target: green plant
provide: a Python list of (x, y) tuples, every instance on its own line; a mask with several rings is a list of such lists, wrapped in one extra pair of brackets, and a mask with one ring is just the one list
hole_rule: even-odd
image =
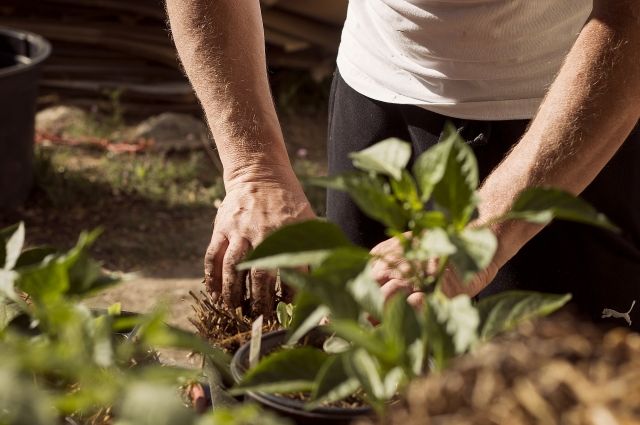
[[(103, 312), (90, 311), (81, 302), (83, 297), (117, 282), (117, 276), (103, 272), (99, 264), (90, 258), (88, 250), (100, 232), (82, 233), (76, 246), (66, 253), (58, 253), (48, 248), (23, 249), (26, 228), (20, 224), (0, 231), (0, 425), (45, 425), (62, 423), (94, 423), (108, 412), (116, 418), (108, 422), (121, 425), (228, 424), (244, 424), (261, 423), (254, 407), (226, 408), (200, 418), (180, 399), (179, 386), (198, 378), (197, 372), (159, 364), (154, 353), (155, 347), (172, 347), (193, 350), (204, 354), (208, 364), (214, 366), (219, 380), (229, 383), (228, 356), (189, 333), (166, 325), (163, 320), (163, 308), (144, 316), (122, 315), (118, 303)], [(125, 336), (131, 329), (136, 329), (131, 337)], [(271, 423), (277, 423), (276, 419), (270, 418)]]
[[(489, 228), (471, 225), (477, 207), (478, 169), (474, 155), (452, 126), (447, 126), (441, 142), (417, 158), (411, 175), (405, 168), (411, 157), (411, 145), (396, 139), (386, 140), (352, 156), (357, 172), (322, 180), (319, 184), (348, 192), (363, 211), (386, 226), (390, 235), (399, 239), (412, 269), (406, 277), (426, 294), (423, 308), (418, 312), (408, 305), (405, 295), (398, 295), (385, 304), (378, 285), (371, 273), (372, 256), (365, 250), (351, 244), (335, 225), (321, 221), (312, 221), (290, 225), (274, 233), (252, 252), (240, 268), (247, 269), (251, 267), (279, 269), (282, 279), (297, 290), (295, 313), (289, 327), (289, 348), (269, 355), (248, 372), (236, 391), (260, 391), (282, 393), (306, 391), (310, 393), (309, 408), (342, 399), (362, 390), (368, 402), (380, 412), (412, 379), (433, 369), (443, 369), (454, 356), (470, 351), (479, 343), (527, 319), (552, 312), (566, 303), (571, 296), (523, 292), (508, 292), (484, 299), (476, 304), (465, 294), (448, 299), (440, 290), (448, 266), (466, 283), (491, 263), (498, 241)], [(492, 222), (517, 219), (546, 224), (557, 217), (614, 229), (607, 219), (581, 200), (559, 190), (548, 188), (535, 188), (522, 193), (509, 214), (495, 218)], [(332, 334), (322, 350), (294, 345), (325, 316), (332, 318), (328, 328)], [(436, 273), (427, 273), (429, 262), (438, 261)], [(298, 271), (301, 266), (310, 266), (309, 274)]]

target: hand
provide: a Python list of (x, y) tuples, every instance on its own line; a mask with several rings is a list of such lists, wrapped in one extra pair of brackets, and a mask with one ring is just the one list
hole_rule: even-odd
[[(403, 249), (400, 242), (397, 238), (391, 238), (380, 243), (371, 250), (371, 254), (378, 258), (373, 265), (373, 276), (381, 286), (381, 291), (386, 302), (398, 293), (405, 293), (407, 297), (407, 302), (417, 309), (422, 306), (425, 294), (417, 289), (411, 281), (410, 274), (412, 269), (411, 265), (403, 256)], [(470, 296), (475, 296), (491, 282), (495, 277), (499, 268), (493, 262), (489, 267), (476, 275), (471, 282), (464, 284), (451, 268), (446, 268), (441, 289), (445, 295), (451, 298), (461, 294), (466, 294)], [(427, 273), (433, 275), (438, 271), (438, 263), (436, 259), (427, 263)]]
[[(248, 252), (262, 241), (270, 233), (285, 224), (316, 218), (295, 176), (292, 174), (283, 178), (254, 180), (248, 179), (227, 184), (227, 194), (220, 207), (215, 219), (213, 233), (204, 261), (206, 286), (215, 298), (221, 297), (225, 304), (233, 308), (239, 307), (242, 303), (245, 291), (245, 282), (247, 273), (236, 270), (236, 265), (241, 262)], [(275, 287), (275, 275), (266, 271), (252, 269), (250, 277), (251, 283), (251, 308), (254, 313), (272, 316), (274, 309)]]

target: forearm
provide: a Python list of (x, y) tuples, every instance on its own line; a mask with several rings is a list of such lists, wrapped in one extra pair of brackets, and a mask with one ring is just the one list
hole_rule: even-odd
[[(620, 147), (640, 118), (640, 12), (637, 0), (618, 0), (614, 2), (601, 0), (595, 2), (592, 18), (584, 28), (526, 134), (505, 159), (485, 181), (481, 190), (480, 221), (486, 220), (506, 213), (521, 190), (536, 186), (554, 186), (576, 194), (582, 192), (604, 167)], [(542, 228), (520, 222), (508, 222), (493, 227), (501, 243), (496, 259), (499, 268)]]
[(223, 164), (225, 181), (238, 180), (248, 173), (255, 174), (268, 179), (272, 173), (290, 172), (290, 166), (267, 80), (264, 39), (259, 0), (167, 0), (167, 8), (173, 37), (182, 63), (204, 109)]

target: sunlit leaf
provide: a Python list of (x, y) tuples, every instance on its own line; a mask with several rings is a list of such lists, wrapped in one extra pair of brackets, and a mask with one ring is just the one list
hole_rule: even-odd
[(416, 311), (407, 303), (406, 294), (397, 294), (386, 304), (382, 326), (390, 353), (396, 358), (396, 362), (401, 365), (403, 364), (408, 365), (410, 362), (408, 358), (408, 349), (415, 341), (421, 337), (421, 329), (418, 317)]
[(606, 218), (603, 214), (599, 213), (591, 205), (579, 198), (567, 192), (554, 188), (532, 188), (521, 193), (506, 217), (508, 219), (520, 219), (535, 223), (543, 224), (547, 224), (554, 219), (559, 219), (578, 222), (606, 228), (615, 231), (620, 230)]
[(455, 128), (451, 124), (447, 124), (443, 133), (441, 144), (441, 156), (439, 160), (442, 160), (442, 156), (446, 157), (446, 168), (441, 178), (433, 187), (433, 198), (437, 205), (447, 211), (453, 223), (460, 228), (467, 224), (473, 214), (477, 201), (475, 192), (478, 186), (479, 179), (477, 162), (472, 150), (460, 136)]
[(459, 354), (465, 352), (472, 347), (477, 340), (478, 336), (478, 328), (480, 320), (478, 312), (471, 303), (471, 299), (466, 295), (459, 295), (450, 299), (443, 296), (433, 297), (430, 303), (432, 309), (438, 322), (444, 325), (447, 334), (451, 335), (455, 352)]
[(359, 389), (360, 385), (359, 381), (348, 374), (344, 364), (347, 359), (347, 355), (336, 355), (329, 358), (324, 364), (318, 373), (312, 394), (312, 398), (313, 402), (306, 407), (312, 409), (321, 406), (322, 404), (335, 402), (343, 399), (351, 395)]
[(371, 266), (368, 266), (357, 276), (347, 284), (347, 288), (361, 308), (364, 312), (368, 313), (373, 317), (379, 320), (382, 318), (384, 299), (378, 283), (374, 278)]
[(449, 258), (454, 266), (456, 271), (465, 283), (469, 282), (477, 273), (487, 268), (491, 263), (498, 247), (498, 242), (496, 237), (490, 229), (486, 228), (465, 228), (462, 232), (450, 238), (456, 248), (456, 252)]
[(372, 171), (376, 173), (387, 175), (397, 180), (401, 180), (401, 175), (411, 156), (411, 145), (408, 143), (395, 138), (391, 138), (380, 142), (364, 150), (349, 155), (352, 160), (355, 167), (365, 171)]
[(364, 390), (373, 400), (386, 400), (386, 394), (385, 387), (382, 380), (380, 368), (375, 359), (369, 352), (363, 349), (358, 349), (350, 353), (346, 358), (346, 363), (349, 370), (349, 374), (356, 377)]
[(447, 257), (456, 253), (457, 249), (456, 247), (445, 230), (441, 228), (436, 228), (423, 232), (418, 238), (417, 247), (415, 247), (408, 253), (407, 258), (423, 261), (436, 258)]
[(480, 336), (483, 340), (487, 340), (504, 331), (512, 329), (521, 322), (550, 314), (565, 305), (571, 298), (571, 294), (549, 294), (525, 291), (509, 291), (484, 298), (478, 302), (477, 307), (480, 319)]
[(359, 173), (355, 173), (322, 179), (316, 179), (315, 184), (332, 189), (346, 191), (364, 214), (392, 229), (400, 231), (404, 231), (407, 228), (408, 218), (401, 204), (391, 193), (390, 187), (382, 178), (374, 177)]
[(275, 231), (256, 247), (238, 267), (240, 269), (248, 269), (253, 267), (264, 268), (293, 267), (318, 264), (327, 257), (333, 248), (353, 246), (346, 238), (338, 226), (328, 222), (317, 220), (312, 220), (304, 222), (292, 224)]
[(337, 335), (343, 339), (351, 342), (356, 347), (363, 348), (378, 358), (388, 363), (395, 362), (394, 354), (387, 349), (384, 339), (380, 337), (369, 329), (364, 328), (355, 321), (339, 320), (332, 320), (328, 326)]
[(339, 354), (343, 353), (347, 351), (351, 348), (351, 344), (347, 341), (335, 335), (331, 335), (333, 336), (328, 337), (323, 344), (323, 349), (326, 353), (331, 354)]
[(313, 275), (303, 273), (291, 270), (282, 269), (281, 274), (283, 281), (296, 289), (306, 291), (315, 297), (323, 305), (329, 308), (334, 318), (355, 319), (358, 317), (358, 305), (350, 293), (344, 291), (344, 282), (340, 286), (334, 282), (328, 282)]
[(414, 214), (423, 211), (424, 207), (419, 195), (418, 188), (416, 182), (409, 172), (405, 170), (403, 170), (400, 180), (391, 179), (390, 182), (392, 193), (402, 202), (405, 209), (409, 210)]
[(24, 245), (25, 237), (25, 230), (24, 223), (20, 223), (17, 228), (15, 232), (10, 236), (6, 243), (5, 248), (5, 253), (4, 270), (12, 270), (16, 264), (21, 252)]
[(403, 368), (399, 367), (395, 367), (388, 372), (384, 377), (383, 383), (384, 387), (385, 395), (384, 399), (391, 399), (397, 394), (400, 387), (407, 381), (407, 377), (405, 372)]

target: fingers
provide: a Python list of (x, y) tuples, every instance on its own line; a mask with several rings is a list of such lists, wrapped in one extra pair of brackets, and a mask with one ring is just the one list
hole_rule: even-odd
[(424, 303), (425, 294), (422, 292), (415, 292), (408, 296), (407, 301), (409, 305), (416, 309), (421, 309)]
[(276, 277), (275, 273), (263, 270), (251, 269), (251, 308), (253, 317), (263, 314), (267, 320), (271, 319), (274, 312)]
[(250, 248), (249, 242), (245, 239), (234, 239), (229, 242), (222, 264), (222, 298), (226, 305), (233, 308), (241, 307), (243, 301), (246, 284), (245, 284), (247, 273), (246, 271), (237, 271), (236, 265), (244, 259)]
[(406, 260), (398, 259), (391, 259), (381, 258), (374, 262), (372, 268), (372, 273), (375, 280), (382, 285), (391, 280), (401, 279), (410, 273), (410, 265)]
[(222, 288), (222, 266), (225, 253), (229, 244), (227, 238), (223, 235), (218, 233), (214, 233), (206, 252), (204, 260), (205, 282), (206, 289), (213, 295), (214, 299), (217, 299), (220, 295)]
[(393, 279), (382, 285), (380, 290), (386, 302), (399, 293), (403, 293), (408, 296), (413, 292), (413, 287), (408, 281), (399, 279)]

